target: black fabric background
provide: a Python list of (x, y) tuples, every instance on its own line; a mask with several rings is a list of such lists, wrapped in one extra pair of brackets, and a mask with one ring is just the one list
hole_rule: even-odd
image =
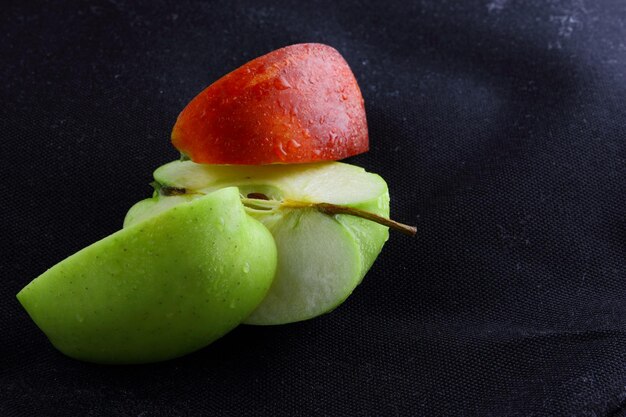
[[(0, 415), (5, 416), (540, 416), (619, 416), (626, 401), (626, 157), (624, 142), (626, 123), (626, 3), (619, 1), (433, 1), (335, 2), (265, 1), (180, 2), (111, 0), (98, 2), (3, 2), (0, 14), (0, 279)], [(416, 240), (394, 233), (367, 277), (348, 300), (333, 313), (306, 322), (276, 327), (242, 326), (209, 347), (184, 358), (156, 365), (107, 367), (72, 361), (56, 351), (17, 303), (14, 295), (28, 282), (65, 257), (120, 228), (125, 212), (134, 202), (149, 195), (152, 169), (178, 157), (168, 138), (178, 112), (205, 86), (248, 60), (284, 45), (312, 41), (328, 43), (344, 54), (359, 81), (366, 102), (371, 140), (371, 152), (348, 160), (382, 175), (390, 185), (393, 218), (418, 226)]]

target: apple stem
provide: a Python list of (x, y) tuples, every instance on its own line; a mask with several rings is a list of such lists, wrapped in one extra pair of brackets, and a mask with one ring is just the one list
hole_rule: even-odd
[(359, 217), (380, 224), (407, 235), (411, 236), (415, 236), (417, 231), (416, 227), (407, 225), (361, 209), (328, 203), (315, 203), (290, 200), (280, 201), (241, 197), (243, 204), (249, 206), (268, 209), (281, 208), (290, 208), (294, 209), (309, 208), (315, 209), (324, 214), (330, 215), (345, 214)]

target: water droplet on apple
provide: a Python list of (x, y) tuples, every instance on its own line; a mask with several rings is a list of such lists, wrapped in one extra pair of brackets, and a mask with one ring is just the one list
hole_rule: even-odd
[(83, 316), (78, 313), (77, 312), (76, 317), (75, 315), (77, 321), (81, 323), (85, 321), (84, 320)]
[(284, 160), (287, 155), (287, 153), (283, 146), (282, 142), (279, 142), (275, 144), (274, 149), (274, 153), (280, 158), (278, 159)]
[(289, 150), (292, 151), (301, 147), (301, 144), (297, 141), (294, 139), (292, 139), (288, 141), (287, 145)]
[(248, 262), (245, 262), (245, 263), (242, 270), (246, 274), (250, 272), (250, 266)]
[(288, 89), (292, 87), (285, 77), (281, 75), (281, 76), (278, 77), (274, 79), (274, 87), (279, 90), (283, 90)]
[[(288, 115), (288, 106), (283, 103), (283, 102), (279, 97), (276, 101), (276, 104), (281, 111), (284, 116)], [(261, 125), (261, 121), (259, 120), (257, 120), (257, 125), (259, 126)]]

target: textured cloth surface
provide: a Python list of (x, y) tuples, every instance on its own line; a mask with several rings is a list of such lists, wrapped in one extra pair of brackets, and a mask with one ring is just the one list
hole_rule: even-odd
[[(624, 1), (540, 0), (306, 2), (302, 1), (180, 2), (110, 0), (100, 2), (4, 1), (0, 15), (0, 277), (0, 416), (257, 416), (622, 416), (626, 397), (626, 7)], [(384, 177), (390, 186), (393, 218), (418, 226), (416, 240), (394, 233), (363, 283), (346, 302), (330, 314), (309, 321), (277, 327), (241, 326), (209, 347), (181, 359), (147, 366), (97, 366), (72, 360), (56, 351), (19, 305), (14, 296), (28, 282), (65, 257), (120, 228), (124, 214), (135, 201), (149, 196), (152, 169), (179, 156), (168, 140), (176, 116), (195, 94), (225, 73), (255, 57), (282, 46), (301, 42), (324, 42), (337, 48), (351, 65), (365, 97), (371, 140), (371, 152), (348, 160)]]

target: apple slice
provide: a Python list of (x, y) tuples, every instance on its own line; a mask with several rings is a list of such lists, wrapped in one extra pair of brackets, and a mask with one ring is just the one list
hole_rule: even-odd
[[(253, 311), (264, 297), (271, 284), (276, 268), (276, 249), (272, 237), (264, 226), (246, 214), (236, 188), (228, 187), (186, 203), (182, 198), (163, 200), (159, 209), (150, 208), (154, 215), (145, 221), (133, 216), (134, 224), (99, 241), (71, 256), (47, 271), (24, 288), (17, 297), (32, 318), (60, 351), (73, 358), (98, 363), (147, 363), (177, 357), (204, 347), (235, 327)], [(171, 201), (177, 203), (175, 207), (167, 206)]]
[(146, 199), (135, 205), (127, 213), (124, 220), (124, 224), (138, 223), (146, 218), (146, 213), (150, 213), (149, 218), (166, 211), (182, 203), (190, 202), (197, 196), (189, 195), (174, 195), (166, 200), (163, 200), (160, 204), (156, 204), (157, 201), (153, 199)]
[(354, 74), (338, 51), (327, 45), (311, 43), (293, 45), (276, 50), (249, 62), (216, 81), (194, 98), (179, 115), (172, 132), (172, 144), (194, 162), (212, 164), (238, 164), (253, 165), (277, 163), (301, 163), (341, 159), (367, 151), (369, 146), (367, 125), (363, 99)]
[(197, 197), (224, 187), (237, 186), (247, 207), (248, 213), (260, 220), (270, 231), (274, 237), (278, 251), (278, 263), (276, 276), (264, 301), (244, 322), (252, 324), (280, 324), (308, 319), (332, 310), (349, 296), (371, 266), (388, 237), (387, 227), (356, 216), (341, 214), (331, 216), (320, 211), (320, 202), (351, 210), (358, 209), (387, 217), (389, 212), (389, 197), (386, 183), (380, 176), (369, 173), (359, 167), (337, 162), (291, 165), (241, 166), (221, 166), (197, 164), (190, 161), (175, 161), (155, 170), (154, 179), (163, 186), (160, 194), (138, 203), (130, 210), (124, 226), (133, 225), (133, 219), (149, 217), (182, 197)]

